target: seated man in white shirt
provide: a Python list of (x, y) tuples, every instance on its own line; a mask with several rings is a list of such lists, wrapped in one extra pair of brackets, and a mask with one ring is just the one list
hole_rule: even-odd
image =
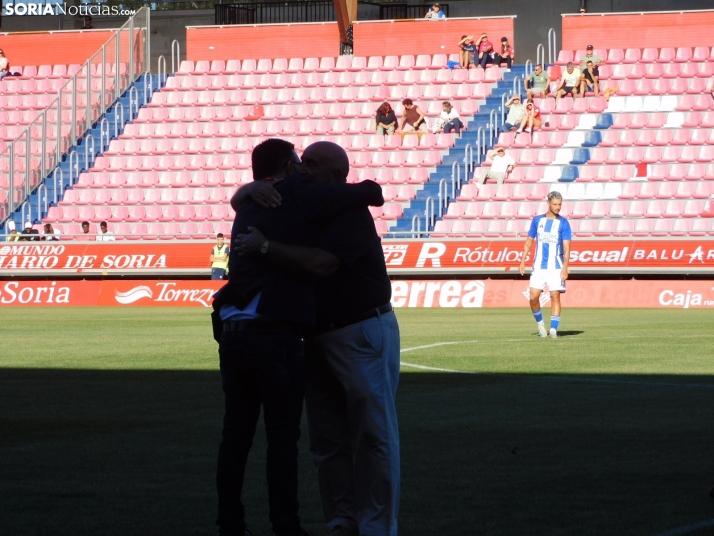
[(487, 178), (496, 180), (498, 185), (502, 185), (507, 176), (512, 170), (516, 164), (512, 157), (505, 154), (504, 148), (500, 147), (489, 152), (487, 157), (492, 160), (492, 164), (490, 168), (486, 167), (482, 168), (478, 180), (477, 179), (478, 184), (484, 184)]
[(566, 67), (566, 71), (562, 73), (562, 76), (556, 91), (556, 105), (562, 96), (570, 94), (575, 98), (578, 94), (578, 90), (581, 74), (580, 70), (574, 67), (573, 63), (569, 62)]
[(115, 241), (116, 239), (114, 233), (108, 231), (108, 226), (106, 221), (100, 222), (100, 232), (96, 236), (96, 241)]

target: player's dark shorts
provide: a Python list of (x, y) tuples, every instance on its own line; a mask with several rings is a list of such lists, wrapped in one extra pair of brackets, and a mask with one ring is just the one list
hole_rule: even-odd
[(212, 280), (223, 280), (225, 277), (226, 271), (225, 269), (217, 268), (212, 268)]

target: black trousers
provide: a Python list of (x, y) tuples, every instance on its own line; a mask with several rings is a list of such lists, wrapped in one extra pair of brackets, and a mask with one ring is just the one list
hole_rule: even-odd
[(502, 62), (506, 61), (507, 67), (509, 70), (512, 66), (512, 58), (509, 54), (509, 56), (500, 56), (499, 54), (495, 54), (494, 57), (494, 64), (498, 66), (500, 66)]
[(219, 346), (220, 366), (223, 390), (225, 394), (225, 410), (222, 439), (219, 449), (217, 473), (218, 511), (217, 523), (223, 532), (243, 535), (245, 528), (245, 509), (241, 501), (247, 457), (252, 444), (262, 404), (268, 446), (266, 467), (269, 502), (269, 517), (276, 536), (290, 536), (299, 534), (297, 460), (304, 392), (304, 351), (301, 337), (290, 330), (247, 330), (223, 332)]
[(454, 132), (459, 135), (462, 127), (463, 129), (463, 124), (459, 118), (456, 118), (451, 121), (447, 123), (445, 123), (443, 129), (444, 133), (449, 133)]

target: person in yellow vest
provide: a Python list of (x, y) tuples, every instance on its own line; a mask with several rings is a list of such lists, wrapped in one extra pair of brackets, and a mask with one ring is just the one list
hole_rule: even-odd
[(221, 232), (216, 235), (217, 240), (217, 244), (212, 248), (212, 252), (209, 261), (211, 263), (212, 273), (212, 280), (223, 280), (226, 274), (230, 251), (228, 246), (224, 244), (224, 236)]

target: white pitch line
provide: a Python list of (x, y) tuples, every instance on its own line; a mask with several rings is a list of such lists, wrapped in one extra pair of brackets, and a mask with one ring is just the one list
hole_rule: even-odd
[[(521, 375), (520, 379), (528, 379), (532, 380), (547, 379), (555, 381), (609, 384), (622, 384), (652, 386), (695, 387), (699, 387), (714, 388), (714, 384), (702, 383), (685, 383), (646, 381), (622, 380), (601, 378), (567, 377), (563, 376), (543, 375), (534, 374), (526, 377)], [(400, 361), (400, 365), (430, 371), (462, 374), (469, 375), (483, 375), (503, 377), (516, 377), (516, 374), (492, 373), (486, 372), (468, 371), (427, 366)], [(449, 345), (470, 344), (482, 343), (487, 341), (470, 340), (472, 341), (449, 341), (401, 349), (400, 353)], [(507, 339), (502, 342), (529, 340), (533, 339)]]
[(714, 519), (704, 521), (697, 523), (677, 528), (666, 532), (660, 533), (654, 536), (678, 536), (690, 533), (700, 529), (714, 527)]

